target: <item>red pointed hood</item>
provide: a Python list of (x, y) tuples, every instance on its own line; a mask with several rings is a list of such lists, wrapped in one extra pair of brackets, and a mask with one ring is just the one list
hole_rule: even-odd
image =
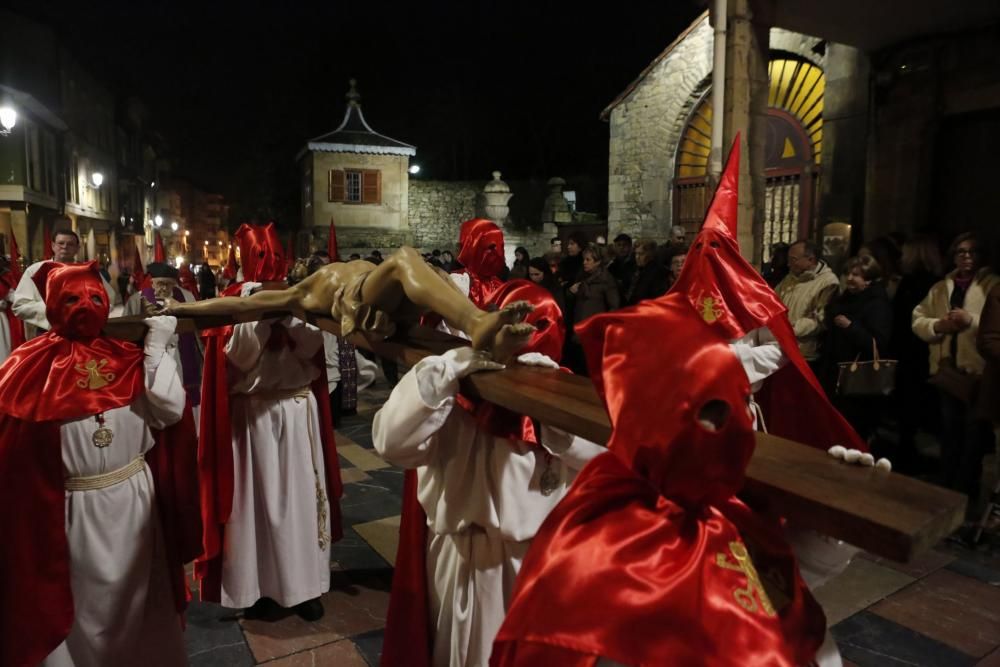
[(255, 282), (281, 281), (286, 279), (288, 270), (287, 258), (274, 223), (270, 222), (263, 226), (244, 224), (239, 227), (234, 236), (239, 246), (244, 281)]
[[(591, 378), (607, 408), (612, 425), (612, 435), (607, 446), (641, 476), (651, 481), (665, 497), (684, 505), (720, 502), (739, 491), (755, 444), (748, 404), (750, 393), (748, 378), (724, 337), (689, 308), (684, 296), (674, 293), (658, 299), (642, 301), (636, 306), (591, 317), (575, 329), (587, 355), (588, 367), (601, 369), (600, 375)], [(727, 416), (718, 429), (711, 431), (698, 422), (699, 414), (710, 402)], [(638, 332), (657, 344), (635, 344)]]
[(517, 279), (505, 283), (489, 296), (489, 303), (500, 309), (516, 301), (528, 301), (536, 307), (526, 317), (524, 321), (535, 326), (536, 330), (526, 346), (519, 353), (537, 352), (545, 355), (558, 363), (561, 357), (566, 330), (561, 311), (550, 291), (528, 280)]
[(230, 243), (226, 265), (223, 270), (222, 276), (228, 280), (232, 281), (236, 279), (238, 272), (238, 266), (235, 255), (236, 251), (234, 245)]
[(458, 261), (463, 265), (472, 276), (481, 280), (486, 280), (499, 275), (505, 266), (504, 253), (504, 238), (502, 230), (494, 223), (487, 219), (477, 218), (463, 222), (460, 229)]
[(737, 136), (718, 187), (710, 205), (702, 228), (689, 250), (681, 274), (669, 292), (687, 300), (704, 321), (728, 340), (735, 340), (759, 328), (768, 327), (790, 363), (766, 381), (757, 396), (769, 431), (776, 435), (824, 449), (836, 444), (867, 451), (867, 446), (830, 403), (814, 374), (801, 354), (783, 302), (755, 268), (740, 254), (737, 238), (737, 204), (740, 140)]
[(154, 262), (166, 262), (166, 256), (162, 238), (158, 230), (154, 230), (155, 243), (154, 254)]
[(671, 292), (684, 294), (704, 320), (722, 330), (728, 339), (740, 338), (749, 332), (764, 326), (773, 318), (786, 312), (786, 308), (776, 294), (747, 260), (741, 255), (737, 239), (737, 201), (740, 154), (739, 136), (737, 136), (718, 187), (711, 202), (702, 228), (688, 251), (681, 274), (671, 288)]

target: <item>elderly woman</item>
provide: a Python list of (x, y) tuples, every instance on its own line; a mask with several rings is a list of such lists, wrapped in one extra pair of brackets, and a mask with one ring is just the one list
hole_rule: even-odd
[(872, 396), (859, 397), (839, 395), (836, 391), (840, 363), (861, 360), (872, 360), (876, 349), (883, 355), (887, 349), (891, 330), (892, 315), (890, 302), (881, 280), (882, 269), (872, 256), (863, 255), (848, 260), (845, 291), (830, 302), (826, 309), (827, 327), (825, 381), (834, 403), (863, 439), (867, 440), (876, 428), (883, 402)]
[(912, 328), (915, 334), (928, 343), (931, 380), (939, 389), (942, 423), (942, 456), (944, 484), (968, 495), (972, 501), (978, 500), (983, 456), (994, 445), (990, 422), (978, 416), (975, 407), (978, 387), (986, 363), (975, 347), (980, 318), (988, 293), (1000, 280), (986, 267), (985, 249), (973, 233), (964, 233), (955, 238), (949, 253), (955, 269), (932, 287), (926, 297), (913, 311)]

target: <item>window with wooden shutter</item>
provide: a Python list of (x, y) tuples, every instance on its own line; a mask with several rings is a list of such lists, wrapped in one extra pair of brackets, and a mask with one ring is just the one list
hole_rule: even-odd
[(331, 170), (329, 173), (329, 194), (328, 199), (332, 202), (343, 202), (345, 199), (345, 172), (342, 170)]
[(364, 170), (362, 173), (362, 203), (367, 204), (381, 204), (381, 173), (377, 170)]

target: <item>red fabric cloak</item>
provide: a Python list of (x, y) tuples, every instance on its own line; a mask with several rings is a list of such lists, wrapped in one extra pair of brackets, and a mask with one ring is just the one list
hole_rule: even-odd
[[(18, 510), (0, 512), (0, 531), (6, 543), (0, 554), (0, 665), (36, 666), (69, 635), (74, 617), (70, 573), (70, 553), (65, 530), (65, 494), (59, 423), (131, 404), (144, 392), (142, 349), (128, 342), (99, 338), (88, 341), (71, 341), (51, 332), (20, 346), (0, 369), (0, 473), (0, 505)], [(176, 425), (154, 433), (157, 443), (146, 458), (153, 477), (177, 612), (182, 615), (189, 597), (185, 581), (184, 563), (194, 559), (201, 547), (194, 473), (195, 439), (190, 410), (186, 410), (184, 418)], [(76, 384), (86, 377), (82, 363), (92, 359), (109, 361), (99, 368), (108, 385), (88, 390)]]
[[(824, 635), (826, 618), (801, 579), (778, 523), (753, 512), (736, 498), (755, 444), (747, 405), (748, 379), (722, 336), (692, 310), (684, 296), (676, 293), (626, 309), (597, 316), (576, 327), (591, 367), (602, 371), (592, 379), (609, 412), (613, 429), (608, 452), (588, 463), (569, 492), (544, 522), (525, 557), (508, 613), (495, 642), (490, 665), (592, 665), (599, 655), (628, 665), (776, 665), (790, 667), (810, 662)], [(703, 408), (718, 405), (715, 428), (704, 427)], [(639, 337), (657, 341), (657, 345), (635, 344)]]

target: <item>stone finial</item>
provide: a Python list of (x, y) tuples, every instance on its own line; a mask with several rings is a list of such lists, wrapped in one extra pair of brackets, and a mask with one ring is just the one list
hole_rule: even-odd
[(508, 185), (501, 179), (501, 171), (492, 171), (493, 180), (486, 184), (483, 190), (483, 212), (487, 218), (493, 221), (502, 227), (509, 214), (508, 202), (513, 195)]
[(350, 88), (345, 97), (350, 105), (356, 106), (360, 106), (361, 96), (357, 90), (356, 87), (357, 81), (353, 78), (349, 79)]
[(489, 193), (509, 193), (511, 188), (503, 181), (501, 179), (501, 171), (492, 171), (493, 181), (488, 182), (484, 188), (484, 192)]
[(566, 184), (565, 180), (559, 177), (553, 177), (547, 181), (549, 192), (543, 205), (542, 216), (543, 223), (567, 224), (572, 222), (572, 211), (563, 193), (563, 189)]

